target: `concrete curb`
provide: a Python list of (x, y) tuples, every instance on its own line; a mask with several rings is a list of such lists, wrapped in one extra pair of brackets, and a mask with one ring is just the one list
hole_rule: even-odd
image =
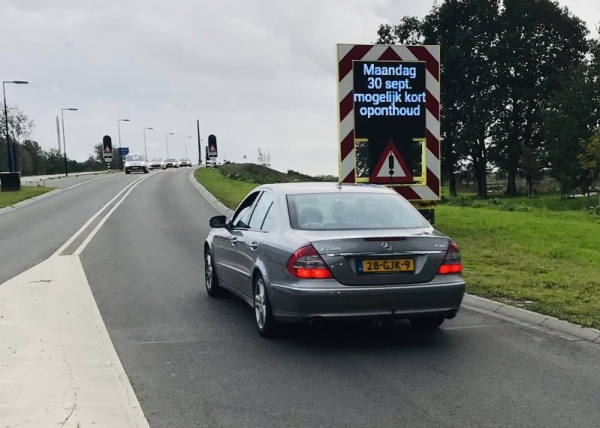
[(16, 209), (29, 205), (35, 202), (46, 198), (54, 194), (62, 192), (67, 189), (56, 189), (49, 192), (21, 201), (9, 206), (0, 209), (0, 215), (13, 211)]
[(600, 330), (588, 328), (552, 317), (512, 306), (469, 294), (465, 294), (463, 301), (463, 305), (468, 308), (476, 308), (480, 312), (492, 315), (500, 316), (505, 319), (529, 326), (538, 327), (546, 331), (558, 333), (575, 339), (600, 344)]
[(108, 171), (93, 171), (90, 172), (73, 173), (67, 177), (63, 174), (58, 174), (47, 176), (25, 176), (21, 177), (21, 182), (36, 183), (40, 181), (51, 180), (65, 178), (69, 178), (82, 176), (93, 175), (97, 175), (108, 174)]
[[(537, 327), (549, 332), (556, 332), (567, 336), (573, 340), (582, 340), (594, 343), (600, 344), (600, 330), (588, 328), (552, 317), (505, 304), (473, 295), (465, 294), (463, 301), (463, 306), (476, 309), (482, 313), (499, 316), (509, 321), (529, 326)], [(193, 170), (189, 177), (191, 182), (198, 190), (206, 200), (210, 203), (219, 211), (230, 217), (234, 212), (220, 202), (194, 178)]]
[(11, 206), (6, 206), (8, 207), (0, 208), (0, 215), (13, 211), (15, 208)]
[(195, 179), (194, 173), (197, 168), (190, 172), (189, 179), (192, 184), (207, 201), (218, 211), (224, 214), (229, 218), (233, 215), (234, 211), (230, 209), (223, 204), (216, 198), (205, 188)]

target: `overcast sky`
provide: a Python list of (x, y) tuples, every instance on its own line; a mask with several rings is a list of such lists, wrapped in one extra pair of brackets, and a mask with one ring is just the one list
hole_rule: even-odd
[[(131, 119), (121, 125), (122, 146), (136, 152), (144, 152), (143, 128), (154, 127), (147, 133), (148, 157), (167, 157), (166, 133), (173, 132), (169, 139), (169, 155), (179, 158), (185, 155), (185, 136), (189, 158), (198, 159), (196, 120), (200, 120), (200, 133), (203, 140), (211, 133), (217, 136), (220, 160), (257, 162), (258, 147), (270, 156), (272, 167), (283, 172), (291, 169), (313, 175), (338, 173), (336, 58), (336, 43), (374, 43), (380, 23), (397, 23), (403, 15), (425, 16), (431, 9), (434, 1), (424, 0), (14, 0), (0, 0), (0, 80), (29, 80), (29, 86), (7, 85), (7, 98), (9, 106), (17, 106), (37, 122), (32, 137), (46, 149), (57, 147), (56, 119), (62, 108), (79, 108), (78, 112), (64, 111), (67, 153), (70, 158), (85, 160), (106, 133), (112, 137), (114, 146), (118, 146), (117, 119)], [(596, 0), (559, 0), (561, 4), (586, 21), (593, 35), (600, 18), (600, 2)]]

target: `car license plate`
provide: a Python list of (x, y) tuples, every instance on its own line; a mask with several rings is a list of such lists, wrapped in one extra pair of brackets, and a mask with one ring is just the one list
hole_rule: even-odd
[(381, 259), (379, 260), (363, 260), (358, 262), (358, 269), (359, 273), (369, 274), (376, 273), (390, 273), (411, 272), (415, 272), (414, 259)]

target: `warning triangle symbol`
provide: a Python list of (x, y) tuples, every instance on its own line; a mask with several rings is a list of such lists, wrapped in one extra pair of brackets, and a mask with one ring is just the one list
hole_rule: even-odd
[(392, 140), (390, 140), (387, 145), (370, 178), (370, 182), (375, 183), (381, 183), (385, 184), (390, 183), (404, 183), (413, 181), (413, 175), (406, 165), (398, 150)]

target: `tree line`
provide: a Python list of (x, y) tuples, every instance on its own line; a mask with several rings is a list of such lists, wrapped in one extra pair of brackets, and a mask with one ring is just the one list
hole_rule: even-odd
[(583, 21), (553, 0), (446, 0), (440, 5), (436, 4), (424, 18), (406, 16), (396, 25), (383, 24), (379, 26), (377, 44), (426, 44), (441, 45), (441, 89), (442, 177), (456, 197), (458, 180), (465, 175), (475, 178), (478, 197), (486, 198), (488, 193), (488, 176), (493, 170), (506, 177), (506, 195), (517, 196), (517, 179), (525, 179), (529, 196), (534, 195), (536, 182), (547, 175), (556, 179), (564, 196), (578, 190), (586, 192), (598, 185), (600, 163), (600, 40), (591, 38)]
[[(18, 164), (17, 170), (24, 176), (61, 174), (65, 172), (64, 155), (58, 148), (43, 150), (39, 143), (30, 139), (31, 133), (36, 123), (17, 107), (8, 108), (8, 120), (11, 143), (16, 143)], [(67, 158), (67, 168), (69, 173), (107, 170), (107, 166), (103, 159), (102, 147), (99, 143), (94, 146), (93, 154), (85, 161), (81, 162)], [(6, 134), (5, 118), (2, 113), (0, 120), (0, 168), (8, 171), (8, 160), (5, 132)], [(113, 169), (118, 168), (117, 155), (115, 151), (111, 165)]]

